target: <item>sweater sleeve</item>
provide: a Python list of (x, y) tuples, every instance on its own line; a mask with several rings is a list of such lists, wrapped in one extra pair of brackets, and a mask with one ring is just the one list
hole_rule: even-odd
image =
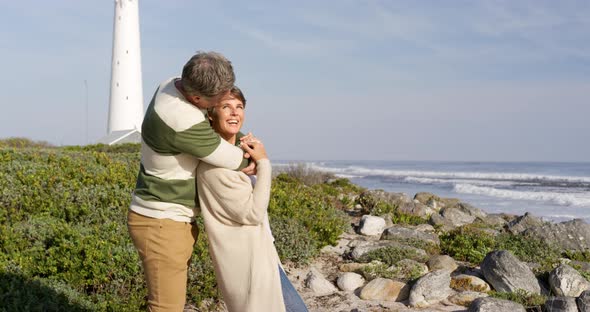
[(222, 139), (211, 127), (208, 121), (204, 121), (187, 130), (176, 133), (173, 145), (179, 151), (193, 155), (205, 162), (217, 167), (232, 169), (241, 169), (247, 166), (249, 160), (244, 158), (242, 149), (233, 145)]
[[(215, 213), (222, 217), (243, 225), (257, 225), (263, 222), (265, 218), (270, 197), (271, 179), (271, 165), (269, 159), (257, 160), (257, 181), (256, 186), (252, 187), (250, 180), (247, 176), (239, 172), (229, 172), (232, 174), (211, 174), (212, 171), (204, 177), (203, 182), (207, 185), (207, 189), (215, 199), (219, 205)], [(219, 173), (222, 169), (218, 169), (215, 173)]]

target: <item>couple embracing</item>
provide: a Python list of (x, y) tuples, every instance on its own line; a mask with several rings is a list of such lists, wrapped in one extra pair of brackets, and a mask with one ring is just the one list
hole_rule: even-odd
[(240, 131), (245, 115), (246, 100), (241, 90), (234, 85), (235, 77), (231, 63), (220, 54), (213, 52), (198, 52), (185, 64), (180, 78), (172, 78), (162, 83), (156, 91), (146, 112), (142, 126), (141, 164), (128, 216), (128, 226), (131, 237), (141, 259), (148, 290), (148, 311), (182, 311), (185, 303), (188, 266), (198, 231), (194, 218), (200, 212), (203, 218), (219, 289), (230, 312), (265, 311), (308, 311), (301, 298), (285, 275), (275, 248), (268, 220), (267, 209), (270, 196), (271, 176), (271, 165), (262, 142), (251, 135), (243, 135)]

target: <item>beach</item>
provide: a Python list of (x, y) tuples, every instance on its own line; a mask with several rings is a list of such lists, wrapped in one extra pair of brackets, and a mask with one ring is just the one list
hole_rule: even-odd
[(411, 161), (277, 161), (274, 166), (280, 168), (295, 163), (304, 163), (313, 169), (330, 172), (337, 176), (350, 179), (353, 183), (369, 189), (382, 189), (389, 192), (403, 192), (411, 197), (420, 192), (428, 192), (443, 197), (458, 198), (490, 213), (503, 213), (520, 215), (529, 212), (544, 219), (557, 222), (580, 218), (590, 223), (590, 163), (530, 162), (469, 162)]

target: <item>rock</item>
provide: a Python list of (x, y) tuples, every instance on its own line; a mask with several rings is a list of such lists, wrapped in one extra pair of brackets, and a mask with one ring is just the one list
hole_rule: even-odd
[(495, 298), (486, 297), (482, 298), (475, 299), (469, 307), (468, 312), (526, 312), (525, 308), (521, 305), (515, 302), (508, 300), (499, 299)]
[(337, 280), (337, 287), (344, 291), (353, 291), (358, 288), (364, 285), (365, 281), (363, 277), (360, 274), (348, 272), (346, 273), (341, 274)]
[(418, 202), (419, 203), (411, 202), (402, 202), (404, 203), (400, 203), (397, 209), (400, 212), (410, 215), (421, 217), (426, 217), (436, 212), (431, 208), (425, 205)]
[(463, 210), (453, 207), (445, 208), (440, 212), (442, 217), (448, 220), (456, 227), (472, 223), (475, 221), (476, 217)]
[(490, 285), (482, 279), (478, 277), (471, 275), (463, 274), (459, 274), (461, 275), (453, 276), (452, 278), (450, 286), (453, 289), (460, 291), (470, 291), (483, 292), (487, 292), (491, 290)]
[(400, 301), (408, 299), (409, 290), (409, 286), (404, 283), (394, 281), (390, 279), (376, 278), (363, 287), (360, 293), (360, 298), (366, 300), (377, 300)]
[(437, 235), (433, 233), (428, 233), (409, 228), (399, 225), (395, 225), (388, 228), (382, 233), (381, 238), (383, 240), (397, 240), (402, 242), (416, 240), (429, 243), (436, 245), (440, 245), (440, 241)]
[(549, 284), (553, 292), (558, 296), (575, 297), (579, 296), (582, 292), (586, 290), (590, 290), (590, 283), (577, 271), (568, 265), (562, 264), (556, 268), (550, 273), (549, 278)]
[(380, 217), (368, 215), (364, 215), (361, 219), (359, 226), (359, 232), (364, 235), (381, 235), (385, 227), (385, 220)]
[(456, 227), (472, 223), (477, 219), (482, 219), (486, 217), (486, 215), (481, 209), (473, 207), (469, 204), (465, 203), (458, 203), (457, 205), (445, 208), (440, 211), (440, 215), (444, 218), (448, 220)]
[(305, 286), (311, 290), (317, 296), (322, 296), (329, 295), (333, 293), (339, 291), (332, 283), (325, 279), (321, 273), (316, 269), (312, 268), (308, 274), (305, 280)]
[(527, 229), (524, 233), (533, 236), (555, 246), (558, 246), (564, 250), (584, 250), (590, 248), (590, 225), (580, 219), (576, 219), (556, 224), (551, 223)]
[(415, 194), (414, 199), (415, 200), (432, 208), (436, 209), (440, 209), (440, 205), (439, 203), (441, 199), (440, 197), (434, 194), (426, 192), (420, 192)]
[(428, 260), (427, 265), (430, 270), (430, 271), (441, 270), (446, 270), (450, 272), (451, 272), (458, 268), (457, 264), (453, 258), (447, 255), (434, 255)]
[(576, 300), (577, 305), (580, 312), (590, 312), (590, 290), (585, 290), (587, 291), (582, 292), (578, 298)]
[(414, 195), (414, 200), (430, 208), (435, 212), (439, 211), (443, 208), (457, 205), (461, 200), (454, 198), (441, 198), (434, 194), (426, 192), (420, 192)]
[(482, 219), (482, 221), (484, 224), (496, 227), (501, 227), (506, 225), (507, 221), (499, 214), (488, 214), (487, 216)]
[(445, 299), (453, 292), (449, 286), (451, 280), (449, 271), (440, 270), (440, 271), (431, 272), (418, 279), (410, 291), (409, 304), (412, 307), (420, 307), (418, 308), (426, 307)]
[(394, 226), (394, 224), (392, 220), (392, 218), (390, 214), (384, 214), (379, 216), (385, 220), (385, 228), (390, 228), (388, 227)]
[(481, 264), (481, 269), (485, 278), (497, 292), (514, 292), (518, 289), (522, 289), (530, 293), (537, 294), (541, 294), (541, 287), (539, 282), (529, 267), (525, 263), (521, 262), (513, 255), (508, 251), (502, 250), (488, 253)]
[(434, 227), (432, 225), (428, 224), (420, 224), (415, 227), (415, 230), (422, 232), (429, 233), (433, 233), (436, 231)]
[(572, 297), (551, 297), (544, 303), (544, 311), (549, 312), (578, 312), (578, 308), (576, 302), (576, 298)]
[(530, 228), (541, 226), (545, 224), (541, 219), (527, 212), (522, 216), (520, 216), (513, 220), (509, 222), (506, 226), (506, 230), (512, 234), (519, 234), (525, 231)]
[(452, 303), (463, 306), (468, 307), (475, 299), (480, 298), (488, 297), (488, 295), (484, 293), (473, 291), (465, 291), (454, 294), (447, 299)]
[(371, 251), (383, 248), (390, 247), (398, 248), (402, 250), (406, 250), (408, 249), (414, 251), (417, 255), (425, 257), (428, 255), (424, 250), (420, 249), (410, 246), (405, 245), (395, 241), (378, 241), (376, 242), (364, 242), (356, 246), (353, 250), (350, 255), (352, 259), (356, 261), (360, 261), (365, 254)]
[(452, 221), (444, 217), (439, 213), (438, 213), (430, 215), (429, 223), (435, 227), (438, 227), (441, 231), (446, 232), (453, 230), (456, 226)]

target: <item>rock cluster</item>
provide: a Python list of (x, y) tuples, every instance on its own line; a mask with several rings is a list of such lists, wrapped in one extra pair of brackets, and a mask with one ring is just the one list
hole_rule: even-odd
[[(439, 234), (476, 221), (515, 235), (525, 233), (571, 250), (586, 250), (590, 241), (590, 225), (578, 220), (555, 224), (546, 222), (527, 213), (523, 216), (489, 215), (477, 208), (456, 199), (445, 199), (429, 193), (419, 193), (412, 199), (404, 194), (373, 191), (371, 200), (384, 200), (394, 205), (408, 214), (423, 217), (429, 217), (430, 223), (417, 226), (393, 224), (389, 215), (377, 216), (369, 215), (370, 208), (358, 206), (354, 209), (365, 213), (352, 220), (354, 230), (343, 234), (337, 246), (329, 246), (323, 249), (322, 254), (309, 268), (288, 267), (288, 275), (297, 287), (311, 311), (424, 311), (525, 311), (525, 307), (512, 301), (488, 297), (488, 292), (515, 292), (523, 290), (530, 294), (544, 295), (548, 298), (542, 309), (546, 311), (577, 311), (590, 312), (590, 282), (565, 262), (553, 270), (545, 281), (539, 280), (532, 271), (530, 263), (524, 263), (507, 250), (496, 250), (489, 253), (477, 267), (455, 260), (447, 255), (429, 254), (427, 246), (438, 247), (440, 243)], [(396, 263), (385, 263), (371, 259), (370, 255), (376, 252), (386, 253)], [(578, 263), (578, 267), (590, 267), (590, 263)], [(373, 203), (367, 199), (366, 204)]]

